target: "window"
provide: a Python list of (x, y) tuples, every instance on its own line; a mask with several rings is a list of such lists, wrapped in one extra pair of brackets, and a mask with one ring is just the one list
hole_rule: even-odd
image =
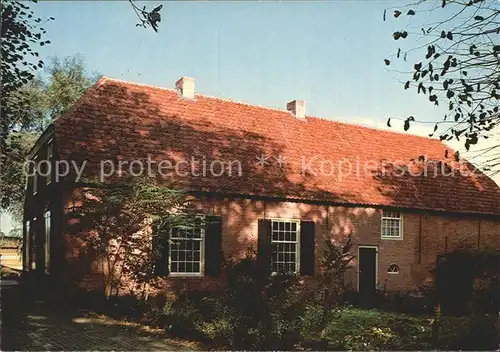
[(35, 270), (36, 268), (36, 253), (37, 255), (36, 245), (35, 240), (36, 242), (37, 235), (36, 231), (37, 227), (37, 217), (33, 218), (31, 224), (33, 227), (30, 232), (30, 243), (32, 247), (29, 266), (30, 269)]
[(50, 266), (50, 245), (51, 225), (51, 212), (47, 211), (44, 216), (45, 222), (45, 271), (48, 273)]
[(33, 169), (31, 170), (32, 178), (32, 191), (33, 195), (37, 194), (37, 185), (38, 187), (37, 181), (38, 183), (37, 176), (37, 164), (38, 158), (36, 155), (33, 160), (34, 161), (33, 165)]
[(171, 228), (169, 248), (169, 272), (171, 276), (202, 276), (203, 274), (204, 243), (205, 237), (205, 230), (203, 226), (203, 222), (201, 218), (197, 218), (192, 226), (180, 226)]
[(300, 221), (296, 220), (272, 220), (271, 235), (272, 250), (271, 263), (272, 273), (294, 273), (299, 272), (300, 260), (300, 250), (299, 246), (300, 240)]
[(381, 234), (382, 238), (387, 239), (402, 239), (402, 215), (398, 212), (383, 211), (382, 216), (382, 225)]
[(389, 264), (388, 270), (388, 274), (399, 274), (400, 268), (399, 270), (399, 266), (395, 264), (391, 264), (390, 266)]
[(25, 226), (26, 226), (25, 231), (26, 231), (25, 236), (25, 241), (24, 243), (25, 247), (24, 258), (24, 266), (25, 270), (29, 270), (30, 266), (30, 242), (31, 238), (30, 233), (30, 221), (26, 221)]
[(48, 165), (47, 163), (48, 170), (46, 170), (46, 185), (48, 185), (51, 183), (52, 179), (52, 167), (53, 149), (53, 145), (52, 140), (48, 142), (47, 147), (47, 157)]

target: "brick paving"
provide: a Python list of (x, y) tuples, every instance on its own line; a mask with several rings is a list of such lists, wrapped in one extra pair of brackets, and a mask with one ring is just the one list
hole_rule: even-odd
[(43, 301), (33, 302), (24, 301), (25, 296), (19, 287), (6, 287), (2, 285), (1, 298), (2, 302), (1, 345), (1, 351), (22, 350), (59, 350), (126, 351), (164, 351), (169, 350), (182, 351), (193, 350), (190, 347), (167, 339), (161, 330), (152, 330), (140, 325), (124, 323), (102, 317), (64, 312), (59, 310), (49, 309)]

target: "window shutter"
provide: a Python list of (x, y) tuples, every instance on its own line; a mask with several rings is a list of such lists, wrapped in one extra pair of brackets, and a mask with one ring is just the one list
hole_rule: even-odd
[(222, 219), (218, 216), (206, 216), (205, 233), (205, 256), (204, 260), (205, 274), (208, 276), (212, 276), (216, 277), (220, 276), (223, 258), (222, 251)]
[(153, 223), (152, 244), (152, 251), (154, 266), (154, 274), (158, 276), (164, 276), (168, 275), (169, 241), (169, 229), (165, 227), (161, 231), (158, 227), (158, 221)]
[(258, 238), (257, 259), (258, 265), (260, 269), (264, 275), (270, 275), (271, 271), (271, 257), (272, 253), (271, 236), (271, 220), (267, 219), (259, 219), (258, 224)]
[(301, 221), (300, 232), (300, 275), (314, 275), (315, 253), (315, 223), (312, 221)]

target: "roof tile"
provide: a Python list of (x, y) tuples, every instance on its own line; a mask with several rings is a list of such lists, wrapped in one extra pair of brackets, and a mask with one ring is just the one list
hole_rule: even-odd
[[(455, 171), (458, 164), (444, 157), (446, 148), (439, 140), (376, 129), (309, 116), (304, 119), (296, 119), (288, 111), (268, 108), (197, 94), (194, 100), (187, 100), (180, 97), (175, 90), (148, 86), (106, 78), (101, 78), (68, 113), (54, 121), (55, 131), (61, 158), (80, 162), (87, 160), (86, 176), (96, 175), (103, 160), (127, 161), (152, 159), (156, 161), (171, 160), (173, 155), (186, 160), (211, 161), (216, 159), (228, 162), (239, 160), (243, 173), (240, 177), (226, 173), (218, 178), (209, 172), (205, 177), (173, 175), (166, 178), (187, 189), (228, 193), (284, 197), (288, 198), (341, 203), (392, 206), (458, 212), (500, 214), (500, 189), (492, 180), (465, 162), (463, 166), (476, 172), (470, 177), (456, 172), (454, 176), (435, 175), (430, 166), (427, 175), (401, 176), (397, 172), (405, 169), (423, 172), (424, 168), (418, 159), (421, 154), (431, 161), (440, 161)], [(262, 168), (256, 163), (261, 154), (269, 157), (270, 163)], [(283, 156), (285, 163), (282, 168), (275, 159)], [(371, 167), (373, 173), (363, 172)]]

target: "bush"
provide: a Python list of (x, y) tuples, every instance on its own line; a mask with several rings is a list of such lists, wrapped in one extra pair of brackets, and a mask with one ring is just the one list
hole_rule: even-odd
[(248, 257), (237, 263), (230, 264), (226, 269), (227, 287), (215, 292), (189, 293), (175, 300), (167, 301), (155, 321), (166, 329), (170, 333), (178, 336), (202, 339), (221, 347), (252, 349), (292, 349), (301, 340), (302, 316), (305, 311), (305, 304), (296, 275), (274, 275), (267, 277), (260, 274), (260, 270), (254, 258)]
[[(327, 303), (321, 295), (306, 297), (296, 275), (280, 275), (263, 276), (254, 258), (248, 257), (239, 262), (228, 265), (226, 271), (227, 286), (216, 291), (202, 292), (198, 291), (188, 292), (176, 298), (166, 299), (151, 300), (145, 306), (128, 299), (118, 301), (112, 306), (119, 311), (137, 312), (149, 309), (149, 320), (164, 328), (169, 334), (210, 343), (221, 349), (291, 350), (298, 348), (327, 350), (408, 350), (449, 349), (467, 349), (471, 350), (496, 349), (498, 345), (498, 325), (496, 316), (457, 317), (425, 315), (417, 316), (371, 309), (363, 309), (346, 306), (324, 311)], [(407, 295), (380, 293), (377, 299), (380, 307), (395, 306), (402, 308), (414, 299)], [(419, 300), (413, 304), (419, 306)]]
[(464, 315), (471, 312), (494, 313), (498, 313), (500, 290), (500, 251), (459, 249), (442, 255), (438, 257), (435, 270), (436, 282), (436, 299), (440, 302), (442, 314), (460, 315)]
[(198, 327), (201, 321), (201, 317), (198, 310), (193, 303), (186, 299), (178, 299), (176, 300), (167, 300), (161, 313), (160, 323), (166, 330), (168, 332), (177, 336), (182, 337), (199, 338)]

